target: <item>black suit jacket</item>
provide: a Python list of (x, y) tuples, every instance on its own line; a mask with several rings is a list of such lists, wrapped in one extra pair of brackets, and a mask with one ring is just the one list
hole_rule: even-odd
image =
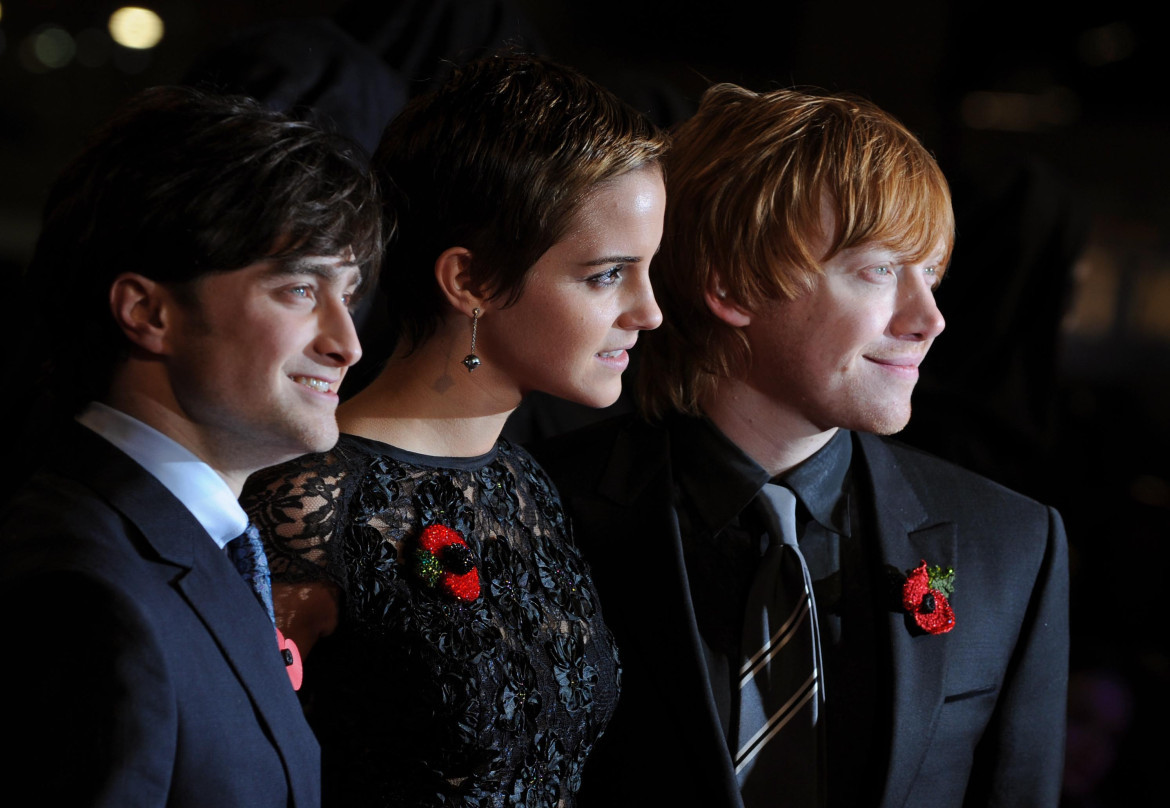
[(276, 648), (272, 624), (232, 564), (185, 507), (130, 458), (86, 428), (69, 425), (65, 451), (54, 452), (46, 468), (7, 504), (0, 528), (0, 603), (6, 622), (0, 692), (6, 700), (4, 727), (10, 749), (0, 756), (0, 770), (9, 790), (25, 790), (45, 805), (174, 806), (314, 806), (320, 804), (319, 749), (303, 716)]
[[(886, 621), (890, 688), (878, 713), (888, 716), (888, 767), (878, 792), (882, 808), (990, 805), (1049, 806), (1057, 803), (1062, 769), (1067, 662), (1067, 547), (1058, 513), (939, 459), (874, 436), (854, 435), (854, 480), (866, 514), (863, 522), (879, 546), (875, 586), (893, 570), (906, 571), (923, 560), (956, 570), (955, 629), (946, 635), (913, 633), (903, 612), (891, 607)], [(671, 468), (670, 429), (633, 419), (613, 421), (555, 440), (536, 454), (556, 483), (573, 521), (575, 537), (590, 562), (606, 619), (619, 643), (625, 672), (618, 712), (585, 770), (581, 806), (700, 805), (709, 808), (742, 805), (729, 753), (713, 701), (683, 561)]]

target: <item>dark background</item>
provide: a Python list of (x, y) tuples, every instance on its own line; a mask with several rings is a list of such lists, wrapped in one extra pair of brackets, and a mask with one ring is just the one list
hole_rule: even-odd
[[(901, 118), (937, 156), (953, 185), (959, 230), (955, 257), (938, 297), (949, 324), (924, 368), (912, 425), (903, 437), (1062, 509), (1072, 548), (1074, 669), (1108, 671), (1119, 687), (1073, 710), (1072, 738), (1091, 747), (1074, 755), (1079, 765), (1104, 767), (1118, 742), (1119, 762), (1084, 804), (1124, 804), (1152, 790), (1168, 745), (1149, 741), (1164, 725), (1170, 664), (1162, 603), (1170, 544), (1170, 255), (1165, 234), (1170, 212), (1170, 124), (1163, 99), (1165, 37), (1148, 4), (1105, 2), (1076, 11), (1033, 2), (722, 2), (477, 0), (349, 2), (192, 0), (144, 2), (165, 20), (165, 36), (155, 49), (136, 52), (111, 43), (104, 29), (115, 2), (0, 1), (0, 262), (10, 294), (32, 250), (46, 188), (86, 135), (122, 98), (145, 86), (180, 81), (193, 70), (222, 82), (243, 75), (274, 103), (304, 102), (327, 110), (368, 147), (401, 101), (443, 77), (450, 66), (508, 42), (573, 63), (667, 126), (689, 115), (705, 86), (727, 80), (759, 90), (795, 85), (861, 93)], [(50, 25), (64, 31), (77, 50), (51, 68), (37, 58), (37, 41)], [(530, 418), (521, 430), (547, 432), (575, 413)], [(236, 34), (257, 25), (270, 26), (253, 38), (208, 57)], [(1122, 720), (1126, 698), (1137, 701), (1132, 721)], [(9, 296), (8, 306), (53, 306)], [(9, 393), (18, 403), (22, 384), (18, 378)]]

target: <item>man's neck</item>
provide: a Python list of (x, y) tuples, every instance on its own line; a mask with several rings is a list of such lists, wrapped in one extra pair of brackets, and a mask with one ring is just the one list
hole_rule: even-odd
[(703, 412), (721, 432), (774, 477), (784, 473), (810, 457), (826, 445), (837, 432), (837, 428), (820, 429), (785, 408), (779, 407), (760, 392), (737, 380), (723, 379), (713, 396), (702, 404)]
[(246, 468), (235, 468), (238, 464), (222, 457), (213, 451), (194, 424), (180, 413), (177, 403), (169, 403), (156, 396), (130, 389), (130, 392), (114, 392), (107, 396), (104, 403), (146, 424), (182, 446), (208, 465), (228, 486), (238, 498), (248, 476), (263, 466), (249, 463)]

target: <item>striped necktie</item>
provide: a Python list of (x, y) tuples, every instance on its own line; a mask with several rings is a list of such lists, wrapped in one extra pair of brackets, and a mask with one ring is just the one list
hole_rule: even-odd
[(768, 525), (769, 542), (750, 590), (746, 608), (739, 675), (738, 743), (735, 758), (736, 773), (746, 808), (759, 808), (776, 805), (781, 794), (784, 807), (813, 808), (823, 804), (823, 715), (824, 695), (819, 633), (810, 575), (796, 542), (795, 494), (781, 485), (767, 484), (756, 499)]

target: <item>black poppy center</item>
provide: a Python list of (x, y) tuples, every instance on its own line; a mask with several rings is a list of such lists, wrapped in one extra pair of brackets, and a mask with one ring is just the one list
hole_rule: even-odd
[(935, 597), (933, 593), (929, 592), (923, 596), (921, 603), (921, 613), (930, 614), (934, 612), (937, 606)]
[(450, 544), (442, 549), (442, 562), (445, 569), (455, 574), (460, 575), (470, 572), (475, 566), (469, 548), (462, 544)]

